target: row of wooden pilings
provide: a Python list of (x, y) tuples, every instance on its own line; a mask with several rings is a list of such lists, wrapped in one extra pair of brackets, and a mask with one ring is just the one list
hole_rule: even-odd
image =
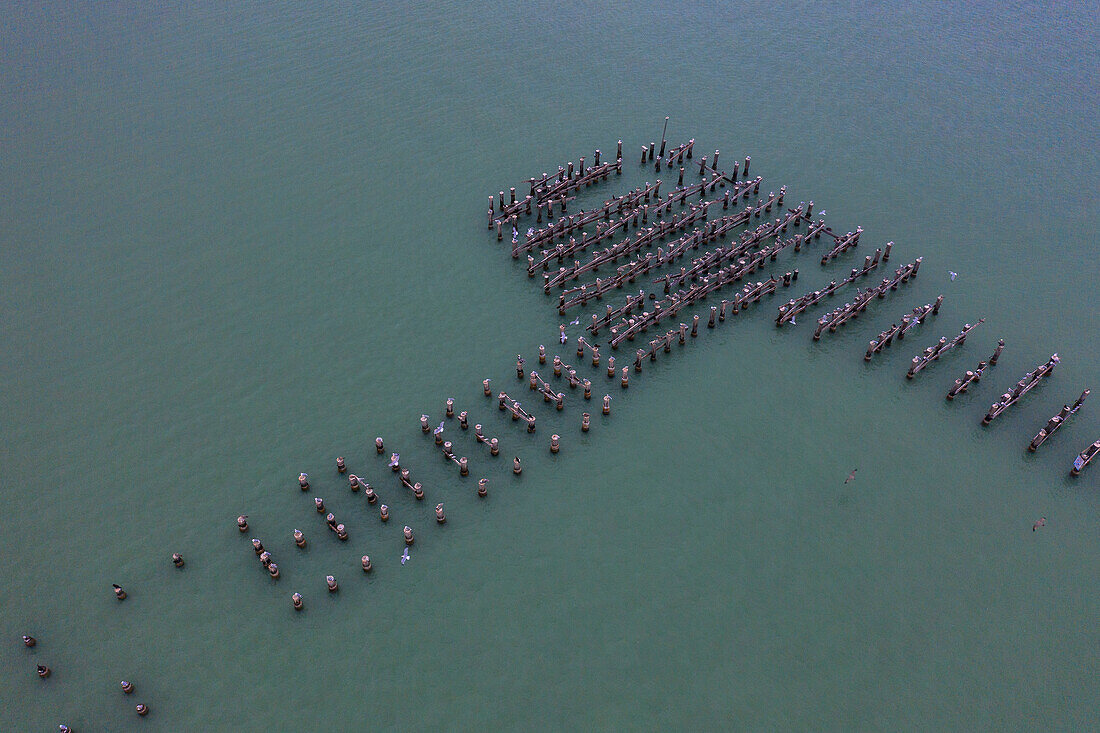
[[(900, 285), (909, 282), (919, 267), (922, 258), (918, 258), (914, 262), (897, 269), (892, 277), (883, 279), (881, 283), (865, 291), (858, 290), (854, 299), (819, 317), (813, 336), (813, 340), (819, 340), (822, 333), (827, 329), (829, 333), (834, 333), (841, 326), (863, 313), (874, 301), (884, 299), (890, 293), (897, 290)], [(876, 251), (874, 258), (870, 256), (866, 257), (864, 267), (869, 267), (873, 261), (878, 261), (881, 251)], [(941, 294), (933, 307), (937, 314), (943, 297)]]
[(926, 367), (956, 346), (962, 345), (970, 332), (986, 321), (984, 317), (974, 324), (966, 323), (960, 333), (950, 340), (942, 336), (937, 343), (925, 349), (923, 353), (912, 358), (906, 377), (911, 379)]
[(1000, 399), (992, 404), (982, 421), (986, 425), (1014, 404), (1029, 391), (1039, 384), (1041, 380), (1052, 372), (1060, 360), (1058, 354), (1053, 354), (1046, 362), (1035, 369), (1026, 373), (1024, 377), (1010, 390), (1002, 395)]
[(956, 379), (954, 384), (947, 394), (945, 399), (952, 400), (961, 393), (966, 393), (970, 385), (980, 380), (986, 368), (996, 364), (1004, 348), (1005, 344), (1004, 339), (1000, 339), (993, 353), (988, 360), (981, 361), (974, 370), (969, 370), (964, 373), (963, 377)]
[[(775, 322), (777, 327), (790, 323), (795, 323), (796, 316), (812, 306), (837, 292), (858, 279), (865, 276), (878, 267), (880, 263), (889, 260), (889, 248), (880, 255), (865, 259), (862, 268), (853, 268), (847, 277), (839, 281), (833, 280), (825, 288), (813, 291), (779, 306)], [(919, 257), (907, 271), (907, 277), (914, 277), (919, 267), (920, 259)]]
[(1064, 405), (1058, 413), (1049, 419), (1047, 423), (1033, 438), (1028, 447), (1029, 451), (1034, 452), (1040, 446), (1056, 431), (1064, 424), (1067, 419), (1079, 410), (1090, 393), (1090, 389), (1085, 389), (1072, 405)]
[(901, 318), (899, 323), (892, 324), (891, 327), (880, 333), (878, 337), (870, 341), (864, 359), (866, 361), (870, 361), (873, 355), (890, 346), (896, 337), (900, 342), (911, 329), (922, 323), (929, 314), (937, 315), (943, 300), (944, 295), (939, 295), (934, 303), (930, 303), (923, 306), (919, 306)]

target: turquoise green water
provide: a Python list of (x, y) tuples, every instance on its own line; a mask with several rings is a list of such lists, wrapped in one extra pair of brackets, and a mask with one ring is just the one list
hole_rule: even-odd
[[(0, 729), (178, 730), (370, 728), (543, 729), (1081, 729), (1094, 727), (1099, 711), (1100, 466), (1069, 479), (1072, 456), (1100, 435), (1099, 407), (1091, 402), (1033, 456), (1022, 449), (1047, 418), (1087, 387), (1097, 388), (1097, 41), (1095, 12), (1086, 7), (727, 5), (451, 5), (174, 7), (26, 5), (7, 9), (0, 51), (2, 426), (0, 488), (6, 522), (0, 558)], [(668, 116), (671, 141), (695, 137), (700, 154), (720, 147), (724, 162), (749, 154), (766, 190), (789, 185), (788, 202), (813, 199), (838, 231), (864, 226), (864, 245), (825, 270), (810, 253), (780, 261), (803, 272), (791, 297), (823, 284), (886, 240), (896, 241), (892, 265), (925, 256), (919, 278), (837, 333), (812, 343), (809, 316), (792, 329), (771, 325), (779, 296), (687, 344), (614, 391), (613, 415), (580, 434), (574, 395), (561, 415), (530, 399), (540, 427), (532, 439), (480, 395), (483, 377), (516, 393), (512, 360), (556, 339), (558, 314), (484, 227), (485, 196), (623, 138), (625, 174), (583, 194), (580, 206), (654, 178), (634, 160)], [(473, 475), (461, 480), (416, 429), (422, 411), (438, 417), (448, 395), (503, 443), (501, 460), (459, 435)], [(868, 366), (861, 359), (869, 337), (942, 292), (942, 313)], [(992, 399), (1057, 350), (1063, 361), (1052, 377), (987, 429), (978, 423)], [(983, 315), (988, 321), (958, 350), (907, 383), (903, 375), (912, 353)], [(332, 468), (337, 454), (374, 484), (394, 515), (385, 526)], [(967, 397), (945, 402), (952, 379), (987, 356), (999, 336), (1008, 344), (1000, 362)], [(429, 495), (418, 505), (371, 450), (376, 434), (410, 467)], [(347, 545), (334, 540), (310, 506), (319, 494), (352, 533)], [(253, 533), (275, 553), (283, 578), (269, 582), (247, 546)], [(399, 564), (403, 523), (417, 530), (411, 561)], [(446, 502), (448, 524), (430, 521), (435, 502)], [(304, 553), (290, 542), (296, 526), (311, 540)], [(296, 490), (298, 471), (310, 473), (313, 494)], [(236, 514), (249, 514), (252, 535), (235, 531)], [(562, 453), (548, 454), (549, 433), (562, 433)], [(507, 460), (518, 453), (526, 470), (514, 480)], [(479, 476), (490, 478), (489, 499), (473, 494)], [(132, 700), (117, 689), (122, 677), (138, 685)], [(306, 596), (305, 613), (290, 610), (294, 590)], [(357, 568), (362, 553), (375, 558), (369, 578)], [(53, 667), (50, 680), (34, 677), (36, 660)], [(110, 583), (130, 591), (120, 605)]]

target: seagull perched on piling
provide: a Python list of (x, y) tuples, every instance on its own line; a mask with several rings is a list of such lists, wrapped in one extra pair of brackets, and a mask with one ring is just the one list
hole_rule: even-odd
[(400, 457), (398, 453), (391, 454), (391, 459), (388, 466), (392, 468), (398, 465)]
[(444, 421), (441, 421), (438, 427), (433, 431), (433, 435), (441, 435), (444, 431)]

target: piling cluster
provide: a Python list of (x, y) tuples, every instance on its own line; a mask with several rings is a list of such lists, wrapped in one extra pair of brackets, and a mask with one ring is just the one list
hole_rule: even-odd
[[(788, 208), (786, 185), (761, 196), (762, 176), (749, 177), (751, 157), (733, 161), (731, 171), (719, 167), (720, 150), (692, 162), (695, 138), (670, 147), (663, 131), (661, 141), (642, 146), (639, 165), (667, 175), (587, 206), (587, 190), (623, 174), (622, 140), (617, 141), (615, 159), (606, 161), (600, 150), (556, 166), (558, 171), (525, 178), (528, 192), (518, 199), (515, 186), (488, 197), (487, 228), (500, 241), (509, 236), (511, 258), (526, 257), (525, 274), (540, 287), (559, 316), (601, 305), (557, 329), (561, 353), (550, 354), (543, 343), (537, 349), (539, 369), (529, 369), (522, 355), (516, 355), (515, 371), (520, 390), (525, 382), (536, 403), (526, 405), (483, 378), (482, 392), (491, 409), (492, 399), (526, 437), (504, 437), (508, 443), (535, 439), (539, 420), (550, 422), (549, 453), (568, 453), (569, 438), (559, 426), (566, 419), (586, 434), (592, 429), (594, 411), (585, 403), (617, 382), (624, 396), (645, 365), (699, 337), (701, 323), (709, 331), (799, 280), (799, 268), (777, 265), (780, 257), (794, 257), (812, 249), (824, 268), (842, 260), (862, 242), (862, 226), (840, 235), (824, 222), (824, 211), (815, 217), (813, 199)], [(450, 521), (442, 500), (429, 509), (422, 502), (428, 492), (395, 451), (385, 460), (385, 442), (375, 437), (375, 454), (395, 476), (397, 491), (412, 501), (393, 495), (394, 510), (365, 477), (372, 469), (349, 473), (349, 458), (336, 457), (336, 476), (346, 477), (349, 493), (362, 496), (363, 513), (385, 525), (393, 515), (399, 517), (403, 566), (416, 539), (414, 510), (440, 527)], [(444, 462), (457, 468), (457, 483), (471, 476), (471, 461), (456, 441), (467, 440), (488, 450), (490, 459), (500, 457), (501, 438), (487, 436), (482, 422), (472, 422), (469, 410), (456, 411), (456, 398), (447, 397), (439, 425), (427, 412), (419, 415), (419, 425)], [(814, 341), (859, 319), (876, 303), (916, 278), (924, 258), (917, 257), (871, 287), (858, 288), (849, 301), (818, 316), (813, 333)], [(796, 317), (865, 277), (890, 260), (894, 242), (887, 242), (844, 274), (777, 307), (776, 327), (797, 326)], [(941, 310), (943, 294), (931, 302), (914, 308), (869, 342), (863, 360), (868, 361)], [(982, 422), (987, 425), (1052, 373), (1060, 358), (1055, 354), (993, 403)], [(983, 317), (951, 339), (943, 338), (912, 359), (906, 377), (912, 378), (966, 340)], [(1034, 452), (1078, 411), (1090, 392), (1086, 389), (1072, 405), (1064, 405), (1033, 438), (1028, 448)], [(990, 358), (957, 379), (946, 395), (949, 401), (973, 388), (1005, 348), (1002, 338)], [(318, 495), (311, 504), (338, 543), (351, 543), (351, 532)], [(283, 572), (259, 537), (250, 537), (250, 547), (270, 581), (279, 581)], [(1077, 474), (1100, 452), (1100, 439), (1077, 454), (1070, 473)], [(299, 552), (311, 551), (303, 530), (287, 527), (286, 531)], [(375, 562), (359, 548), (353, 561), (365, 576), (372, 573)], [(601, 418), (610, 418), (613, 398), (609, 388), (599, 400)], [(471, 486), (479, 499), (487, 498), (489, 479), (482, 475)], [(246, 538), (252, 533), (247, 513), (236, 516), (237, 532)], [(334, 599), (339, 589), (335, 573), (324, 576), (324, 587)], [(305, 595), (297, 590), (290, 595), (293, 610), (305, 610)], [(296, 477), (301, 494), (313, 490), (307, 472)], [(525, 463), (515, 454), (510, 469), (518, 482)], [(36, 674), (44, 680), (52, 674), (48, 665), (37, 663)], [(127, 599), (127, 592), (117, 584), (111, 587), (119, 603)], [(179, 571), (185, 567), (183, 555), (173, 552), (172, 563)], [(570, 337), (568, 326), (576, 325), (589, 334)], [(34, 648), (37, 639), (24, 635), (24, 646)], [(564, 415), (575, 404), (580, 405), (578, 417)], [(132, 694), (135, 685), (122, 681), (123, 693)], [(136, 713), (146, 716), (150, 708), (139, 703)], [(576, 367), (566, 361), (575, 346)]]
[[(600, 364), (599, 345), (586, 340), (606, 334), (606, 345), (613, 351), (642, 337), (643, 345), (634, 347), (633, 365), (616, 370), (613, 356), (608, 357), (606, 375), (626, 389), (643, 364), (697, 336), (702, 318), (709, 329), (798, 279), (798, 268), (750, 281), (752, 273), (769, 267), (786, 249), (795, 254), (824, 237), (827, 244), (817, 255), (825, 268), (861, 244), (862, 226), (840, 235), (814, 214), (814, 200), (785, 208), (786, 186), (759, 197), (763, 177), (749, 178), (750, 157), (734, 162), (731, 174), (719, 168), (719, 150), (689, 165), (696, 140), (669, 147), (664, 133), (660, 143), (642, 145), (639, 165), (675, 175), (675, 185), (667, 185), (659, 178), (570, 213), (576, 192), (608, 179), (609, 163), (591, 165), (559, 164), (557, 176), (545, 174), (527, 179), (535, 208), (513, 199), (505, 206), (503, 192), (496, 210), (490, 197), (489, 229), (512, 232), (512, 257), (527, 256), (526, 275), (534, 279), (541, 270), (544, 294), (556, 293), (559, 316), (600, 303), (596, 311), (573, 322), (583, 322), (589, 336), (578, 338), (578, 359), (591, 349), (594, 367)], [(875, 304), (915, 278), (924, 258), (918, 257), (871, 287), (857, 289), (851, 300), (817, 317), (812, 339), (816, 340), (855, 321)], [(890, 258), (894, 243), (890, 240), (847, 274), (778, 307), (776, 326), (795, 325), (798, 315), (865, 277)], [(869, 341), (863, 357), (868, 362), (940, 311), (945, 297), (941, 294), (932, 302), (914, 308)], [(910, 379), (966, 341), (971, 331), (986, 320), (981, 318), (952, 338), (943, 337), (911, 360), (906, 376)], [(1005, 348), (1002, 338), (992, 356), (956, 380), (946, 394), (949, 401), (973, 388)], [(558, 410), (564, 409), (564, 395), (535, 371), (529, 377), (529, 388)], [(555, 377), (565, 374), (572, 389), (584, 383), (586, 400), (591, 394), (591, 383), (555, 356)], [(499, 405), (534, 431), (534, 417), (508, 396)], [(1020, 395), (1008, 394), (989, 411), (992, 419), (1038, 382), (1019, 385)], [(518, 219), (534, 210), (537, 224), (521, 236)], [(738, 287), (716, 304), (704, 304), (710, 295), (734, 284)], [(622, 140), (616, 146), (615, 174), (622, 174)], [(567, 344), (566, 326), (561, 325), (560, 341)], [(699, 180), (684, 182), (689, 168)], [(545, 348), (540, 346), (540, 365), (546, 361)], [(1050, 423), (1049, 435), (1061, 422)]]

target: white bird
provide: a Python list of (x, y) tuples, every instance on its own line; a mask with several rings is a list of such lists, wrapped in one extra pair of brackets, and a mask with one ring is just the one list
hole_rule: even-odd
[(580, 323), (580, 319), (579, 317), (573, 321), (571, 321), (569, 325), (577, 325)]
[(948, 273), (952, 282), (953, 281), (955, 280), (958, 274), (957, 272), (951, 271), (949, 269)]
[(563, 331), (560, 336), (560, 341), (563, 345), (567, 342), (568, 338)]
[(441, 422), (437, 428), (433, 431), (433, 435), (438, 435), (443, 433), (444, 431), (444, 423), (442, 420)]
[(401, 558), (401, 564), (403, 565), (410, 559), (410, 555), (408, 547), (406, 547), (403, 552)]
[(398, 453), (391, 454), (391, 459), (388, 465), (391, 468), (399, 464), (399, 457), (400, 457)]

